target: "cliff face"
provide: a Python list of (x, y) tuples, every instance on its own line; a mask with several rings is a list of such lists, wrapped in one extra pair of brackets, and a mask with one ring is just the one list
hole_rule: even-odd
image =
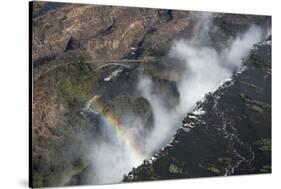
[[(195, 37), (200, 29), (198, 20), (194, 19), (196, 13), (188, 11), (152, 9), (124, 7), (74, 4), (53, 3), (35, 2), (34, 7), (32, 26), (33, 26), (32, 55), (33, 61), (40, 64), (49, 58), (60, 55), (64, 52), (76, 49), (84, 50), (89, 53), (92, 59), (104, 60), (109, 59), (118, 59), (127, 57), (134, 58), (147, 55), (164, 55), (168, 49), (172, 40), (179, 38), (187, 38)], [(237, 15), (227, 14), (216, 18), (215, 24), (224, 31), (225, 35), (234, 35), (238, 32), (245, 30), (250, 23), (261, 25), (269, 18), (251, 15)], [(224, 40), (223, 36), (216, 34), (222, 40)]]
[[(58, 55), (65, 51), (71, 50), (77, 48), (83, 48), (90, 53), (93, 59), (117, 59), (129, 56), (139, 56), (141, 52), (133, 52), (145, 50), (149, 53), (156, 51), (160, 53), (165, 45), (167, 47), (167, 41), (171, 40), (175, 35), (188, 27), (191, 28), (193, 22), (186, 20), (190, 13), (187, 11), (177, 11), (173, 12), (168, 10), (148, 9), (136, 9), (125, 7), (119, 7), (72, 4), (63, 4), (58, 11), (50, 11), (42, 16), (33, 18), (33, 58), (35, 60), (45, 57), (50, 57)], [(38, 15), (40, 11), (35, 11), (34, 15)]]
[[(153, 122), (150, 107), (141, 100), (135, 100), (134, 87), (137, 79), (138, 67), (134, 67), (129, 70), (117, 66), (95, 71), (101, 64), (82, 64), (87, 61), (108, 60), (126, 58), (134, 59), (140, 56), (150, 59), (151, 55), (155, 56), (166, 50), (169, 41), (185, 29), (192, 31), (191, 23), (187, 18), (190, 12), (180, 11), (175, 11), (172, 16), (170, 11), (154, 9), (135, 9), (124, 7), (119, 7), (56, 3), (34, 2), (33, 7), (32, 30), (33, 88), (33, 117), (32, 121), (33, 181), (33, 186), (47, 186), (64, 185), (74, 175), (84, 170), (90, 164), (86, 153), (82, 146), (87, 146), (87, 137), (96, 138), (98, 134), (97, 128), (91, 126), (97, 124), (95, 119), (83, 111), (86, 102), (95, 95), (100, 95), (105, 105), (105, 112), (111, 110), (120, 115), (131, 110), (141, 115), (141, 120), (144, 124)], [(159, 78), (159, 82), (163, 83), (160, 90), (165, 90), (165, 82), (169, 86), (169, 82)], [(119, 68), (118, 77), (110, 77), (115, 68)], [(118, 104), (126, 104), (125, 110), (115, 110)], [(144, 72), (152, 72), (155, 68), (146, 68)], [(144, 112), (139, 112), (135, 107), (142, 107)], [(83, 141), (78, 137), (83, 134)]]
[(144, 163), (131, 171), (128, 175), (124, 177), (124, 181), (137, 181), (161, 179), (189, 178), (198, 177), (266, 173), (271, 173), (271, 39), (269, 38), (265, 41), (255, 45), (250, 54), (243, 62), (244, 67), (242, 71), (234, 76), (231, 80), (226, 82), (214, 92), (206, 95), (204, 100), (197, 103), (196, 107), (193, 112), (188, 114), (174, 136), (173, 141), (161, 150), (148, 161), (144, 161)]
[[(202, 29), (202, 25), (195, 16), (200, 13), (185, 11), (119, 7), (43, 2), (33, 2), (32, 31), (33, 94), (32, 107), (32, 183), (34, 187), (63, 185), (67, 184), (87, 184), (92, 182), (79, 177), (86, 174), (92, 165), (91, 160), (92, 156), (88, 153), (89, 142), (99, 137), (100, 133), (96, 116), (91, 112), (85, 111), (85, 104), (95, 96), (100, 96), (100, 100), (103, 105), (101, 112), (112, 112), (119, 117), (130, 112), (139, 115), (141, 126), (139, 130), (143, 135), (152, 128), (154, 120), (151, 107), (147, 100), (137, 93), (136, 84), (141, 74), (150, 77), (155, 84), (154, 93), (160, 93), (167, 97), (167, 107), (173, 107), (178, 102), (179, 94), (175, 86), (182, 69), (171, 66), (168, 61), (163, 63), (162, 58), (165, 58), (174, 39), (195, 39)], [(252, 172), (269, 171), (270, 147), (270, 68), (269, 57), (259, 55), (270, 48), (265, 45), (258, 45), (256, 49), (245, 63), (248, 68), (234, 79), (234, 84), (206, 97), (206, 101), (201, 104), (206, 113), (195, 119), (191, 117), (185, 119), (184, 124), (201, 124), (208, 121), (208, 127), (197, 126), (188, 133), (188, 126), (178, 130), (173, 148), (166, 147), (164, 151), (160, 153), (156, 162), (152, 164), (146, 163), (128, 175), (124, 180), (146, 180), (156, 178), (172, 178), (201, 176), (225, 174), (226, 166), (229, 173), (244, 173), (251, 164), (254, 168)], [(207, 43), (218, 48), (223, 48), (227, 39), (242, 31), (246, 30), (249, 25), (253, 24), (264, 26), (270, 25), (270, 18), (251, 15), (218, 14), (214, 19), (214, 30), (210, 33), (211, 39)], [(100, 68), (107, 63), (96, 60), (119, 60), (121, 59), (134, 59), (149, 60), (148, 63), (133, 63), (126, 67), (118, 65)], [(214, 95), (223, 96), (222, 90), (228, 91), (229, 95), (222, 100), (214, 98)], [(250, 154), (260, 154), (261, 160), (249, 160)], [(220, 104), (217, 111), (213, 109), (211, 104)], [(237, 110), (237, 116), (232, 118), (232, 111)], [(188, 143), (196, 143), (203, 148), (198, 148)], [(236, 164), (240, 164), (237, 169), (231, 170)], [(222, 159), (215, 159), (222, 153)], [(243, 146), (240, 142), (245, 143), (247, 147), (238, 147)], [(250, 132), (252, 137), (245, 139)], [(227, 124), (234, 121), (235, 126)], [(195, 155), (186, 157), (185, 153)], [(216, 156), (210, 156), (214, 150)], [(210, 145), (211, 140), (217, 145)], [(200, 165), (198, 172), (194, 170)], [(173, 149), (180, 149), (172, 153)], [(238, 102), (233, 103), (231, 98)], [(218, 151), (223, 148), (227, 151)], [(203, 158), (196, 159), (197, 155)], [(241, 127), (236, 127), (241, 122)], [(268, 77), (265, 81), (263, 76)], [(263, 127), (268, 124), (268, 128)]]

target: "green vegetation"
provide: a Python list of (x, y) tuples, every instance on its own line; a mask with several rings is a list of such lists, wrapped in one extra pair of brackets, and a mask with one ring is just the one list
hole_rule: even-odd
[(76, 171), (80, 171), (80, 170), (84, 169), (85, 165), (82, 159), (81, 158), (77, 158), (79, 159), (74, 160), (72, 164), (73, 165), (73, 169)]
[(260, 172), (265, 173), (270, 173), (271, 171), (271, 165), (263, 165), (261, 169), (260, 168)]
[[(146, 99), (142, 97), (122, 96), (118, 96), (107, 102), (103, 110), (103, 114), (107, 114), (108, 112), (112, 112), (120, 118), (122, 119), (122, 116), (125, 115), (133, 114), (138, 115), (140, 116), (141, 120), (143, 120), (142, 124), (140, 124), (140, 128), (142, 131), (145, 127), (150, 126), (149, 122), (152, 116), (152, 110), (149, 103)], [(122, 123), (126, 125), (130, 125), (129, 121), (127, 124), (128, 119), (124, 119)]]
[(258, 112), (259, 113), (265, 113), (263, 112), (271, 108), (271, 105), (264, 102), (259, 101), (254, 99), (252, 99), (248, 97), (244, 94), (241, 93), (240, 95), (243, 100), (245, 101), (247, 106), (254, 111)]
[(33, 173), (33, 187), (35, 188), (39, 187), (43, 187), (44, 186), (43, 182), (43, 178), (37, 173)]
[(263, 113), (263, 109), (258, 106), (254, 104), (247, 104), (248, 107), (255, 111), (259, 113)]
[(253, 143), (255, 144), (253, 145), (257, 146), (258, 149), (264, 152), (269, 151), (271, 151), (271, 139), (267, 138), (259, 140)]
[(146, 55), (142, 57), (142, 61), (143, 60), (146, 62), (155, 62), (160, 61), (160, 58), (155, 56)]
[(44, 136), (40, 135), (38, 137), (38, 145), (42, 148), (48, 148), (48, 147), (53, 145), (52, 142), (53, 141), (48, 138)]
[(177, 173), (182, 173), (183, 172), (182, 168), (180, 168), (174, 164), (170, 164), (169, 168), (169, 172), (172, 173), (179, 174)]
[(93, 76), (89, 73), (91, 73), (91, 69), (90, 65), (82, 64), (71, 64), (59, 68), (56, 70), (56, 74), (58, 82), (58, 89), (62, 97), (68, 101), (66, 102), (72, 103), (70, 104), (85, 102), (89, 97), (93, 89)]
[(218, 175), (219, 173), (220, 175), (220, 170), (217, 168), (216, 168), (214, 164), (207, 163), (209, 164), (205, 165), (198, 164), (198, 166), (202, 168), (203, 169), (207, 170)]
[(232, 161), (230, 158), (224, 157), (222, 158), (218, 158), (218, 162), (223, 163), (228, 163)]
[[(51, 134), (41, 135), (39, 131), (43, 129), (38, 127), (39, 130), (33, 139), (33, 143), (36, 144), (32, 155), (33, 163), (32, 167), (33, 175), (33, 180), (32, 182), (34, 187), (55, 186), (60, 186), (75, 174), (81, 172), (89, 163), (86, 159), (85, 141), (87, 136), (92, 137), (93, 132), (93, 127), (89, 127), (89, 121), (80, 114), (81, 110), (85, 104), (85, 103), (91, 96), (95, 87), (94, 85), (96, 78), (95, 74), (93, 74), (91, 65), (85, 64), (68, 64), (70, 65), (61, 66), (51, 71), (45, 76), (55, 81), (53, 85), (47, 87), (55, 93), (56, 100), (51, 104), (56, 106), (58, 102), (63, 107), (63, 111), (57, 116), (59, 119), (53, 127), (47, 127), (43, 128)], [(83, 140), (79, 139), (78, 135), (83, 135)]]
[(260, 88), (253, 84), (252, 83), (241, 80), (240, 83), (250, 87), (251, 88), (252, 88), (258, 93), (263, 95), (264, 93), (264, 92), (263, 88)]
[(219, 169), (218, 169), (213, 166), (209, 167), (206, 169), (214, 173), (219, 174), (220, 173)]

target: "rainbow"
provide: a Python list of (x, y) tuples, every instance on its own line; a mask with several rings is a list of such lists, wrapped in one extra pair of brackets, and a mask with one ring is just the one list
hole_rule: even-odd
[(117, 116), (112, 112), (110, 111), (106, 112), (106, 113), (103, 111), (104, 107), (103, 103), (99, 100), (99, 96), (95, 95), (94, 97), (89, 100), (86, 106), (86, 109), (91, 109), (98, 113), (103, 117), (107, 124), (108, 125), (113, 129), (118, 138), (119, 139), (126, 144), (126, 147), (132, 156), (133, 159), (139, 163), (141, 163), (145, 158), (145, 156), (140, 152), (139, 147), (132, 138), (130, 134), (125, 130)]

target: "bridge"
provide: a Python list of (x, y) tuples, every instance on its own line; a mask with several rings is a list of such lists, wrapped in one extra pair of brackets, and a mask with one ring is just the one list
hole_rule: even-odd
[(65, 59), (65, 57), (63, 58), (59, 58), (48, 63), (37, 67), (33, 69), (33, 80), (35, 81), (43, 75), (52, 70), (53, 70), (58, 67), (74, 64), (93, 64), (99, 66), (93, 71), (95, 72), (107, 67), (114, 66), (121, 66), (130, 70), (132, 66), (141, 63), (147, 63), (156, 62), (160, 60), (155, 58), (150, 58), (138, 60), (123, 59), (115, 60), (89, 60), (83, 61), (77, 60), (77, 57), (69, 57)]
[(128, 65), (123, 64), (119, 63), (108, 63), (103, 65), (102, 65), (95, 69), (94, 71), (97, 71), (106, 67), (115, 66), (119, 66), (124, 67), (128, 69), (132, 68)]

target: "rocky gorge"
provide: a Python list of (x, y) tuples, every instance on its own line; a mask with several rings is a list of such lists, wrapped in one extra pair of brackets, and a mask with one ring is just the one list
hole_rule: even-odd
[[(104, 184), (137, 181), (260, 173), (271, 173), (271, 17), (266, 16), (195, 12), (189, 11), (76, 4), (44, 2), (33, 2), (30, 7), (32, 12), (31, 22), (32, 26), (32, 67), (33, 87), (31, 135), (32, 139), (32, 187), (39, 187), (90, 184)], [(196, 64), (190, 64), (193, 60)]]

